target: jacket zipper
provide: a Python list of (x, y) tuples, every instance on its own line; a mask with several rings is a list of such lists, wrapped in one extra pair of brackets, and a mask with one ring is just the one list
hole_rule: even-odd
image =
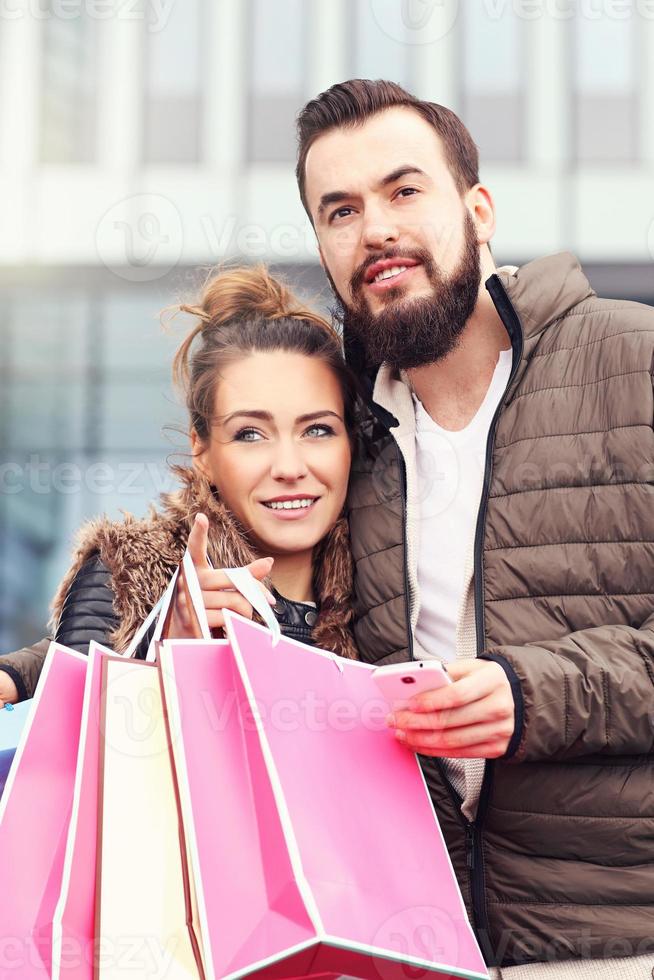
[(404, 600), (407, 631), (409, 659), (415, 661), (413, 633), (411, 619), (410, 594), (410, 588), (408, 566), (407, 517), (407, 482), (405, 462), (397, 441), (393, 439), (395, 446), (398, 462), (401, 481), (402, 523), (403, 556), (404, 576)]
[[(474, 555), (474, 590), (477, 656), (482, 655), (485, 645), (485, 614), (483, 598), (483, 540), (492, 469), (492, 455), (497, 424), (505, 403), (506, 395), (516, 375), (523, 354), (523, 333), (520, 321), (498, 276), (494, 275), (488, 281), (487, 288), (499, 315), (510, 337), (513, 349), (513, 361), (510, 375), (505, 392), (492, 418), (487, 440), (482, 493), (475, 532)], [(470, 872), (471, 894), (475, 929), (486, 960), (489, 964), (494, 957), (490, 944), (490, 936), (484, 880), (484, 859), (482, 833), (492, 785), (493, 765), (486, 761), (475, 822), (465, 821), (468, 838), (468, 865)]]
[[(513, 349), (513, 364), (507, 387), (492, 419), (487, 440), (482, 492), (475, 531), (474, 552), (474, 591), (477, 655), (484, 651), (485, 624), (483, 597), (483, 537), (492, 469), (492, 453), (497, 424), (508, 391), (516, 374), (523, 353), (523, 331), (518, 317), (499, 278), (495, 275), (488, 280), (487, 287), (499, 315), (510, 336)], [(461, 812), (462, 798), (451, 784), (441, 760), (436, 758), (437, 767), (455, 805), (455, 809), (466, 835), (466, 864), (469, 872), (473, 925), (487, 963), (491, 964), (494, 954), (491, 947), (484, 881), (484, 861), (482, 831), (492, 784), (493, 767), (486, 762), (475, 821), (468, 820)], [(409, 657), (414, 660), (414, 650), (410, 603), (406, 517), (407, 480), (404, 459), (396, 440), (394, 440), (401, 477), (402, 525), (404, 556), (405, 608)]]

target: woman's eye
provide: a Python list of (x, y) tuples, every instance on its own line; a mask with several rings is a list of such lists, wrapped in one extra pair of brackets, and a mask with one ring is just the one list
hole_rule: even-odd
[(305, 435), (312, 437), (322, 437), (332, 435), (335, 433), (331, 426), (324, 424), (319, 425), (315, 425), (306, 430)]
[(250, 428), (244, 428), (237, 432), (234, 437), (234, 441), (252, 442), (261, 440), (262, 436), (256, 429)]

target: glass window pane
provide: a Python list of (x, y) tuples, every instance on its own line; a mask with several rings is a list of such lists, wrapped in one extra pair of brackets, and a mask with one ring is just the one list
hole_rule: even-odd
[(638, 154), (638, 101), (637, 96), (638, 58), (635, 17), (622, 20), (607, 17), (591, 18), (578, 16), (575, 26), (575, 78), (577, 119), (575, 129), (577, 159), (583, 162), (627, 162), (635, 160)]
[[(146, 293), (136, 296), (125, 294), (109, 295), (105, 300), (103, 311), (102, 349), (101, 354), (104, 370), (112, 377), (124, 376), (125, 372), (136, 372), (141, 377), (145, 372), (149, 381), (155, 378), (170, 379), (172, 358), (175, 349), (183, 336), (184, 328), (175, 330), (175, 320), (169, 332), (164, 331), (159, 318), (164, 302), (159, 293)], [(184, 327), (189, 327), (188, 319)]]
[(374, 7), (369, 0), (356, 0), (356, 26), (354, 42), (352, 73), (354, 77), (374, 79), (384, 79), (395, 82), (410, 90), (411, 86), (410, 53), (417, 50), (405, 41), (407, 29), (403, 21), (406, 5), (396, 0), (375, 0)]
[(151, 16), (146, 28), (145, 108), (144, 156), (147, 163), (195, 163), (201, 158), (202, 88), (201, 72), (202, 58), (202, 0), (185, 0), (170, 4), (164, 26), (154, 24)]
[(87, 163), (95, 161), (97, 141), (97, 106), (98, 20), (88, 16), (82, 4), (72, 17), (57, 16), (56, 9), (50, 9), (42, 21), (41, 146), (41, 158), (44, 163)]
[(9, 445), (18, 450), (61, 450), (84, 447), (86, 435), (86, 382), (76, 381), (63, 374), (59, 377), (27, 382), (12, 381), (9, 385), (8, 409), (11, 422), (7, 429)]
[(305, 70), (306, 54), (305, 31), (307, 13), (305, 0), (251, 0), (250, 9), (251, 42), (249, 46), (250, 66), (249, 159), (254, 162), (289, 162), (295, 160), (295, 117), (305, 100)]
[(463, 21), (463, 118), (479, 148), (481, 161), (516, 161), (522, 158), (524, 141), (523, 61), (522, 56), (524, 23), (507, 8), (501, 16), (482, 15), (466, 6)]
[(103, 410), (99, 425), (99, 450), (118, 450), (127, 449), (166, 453), (168, 446), (163, 430), (166, 425), (177, 420), (178, 416), (174, 408), (167, 384), (152, 384), (144, 380), (134, 381), (113, 380), (110, 384), (103, 386), (101, 395)]
[(87, 298), (40, 292), (38, 297), (21, 296), (11, 307), (10, 324), (11, 338), (9, 348), (9, 357), (12, 371), (21, 375), (39, 375), (44, 372), (50, 375), (56, 370), (65, 371), (67, 375), (78, 374), (84, 369), (87, 361), (86, 339), (87, 335), (87, 326), (91, 312)]

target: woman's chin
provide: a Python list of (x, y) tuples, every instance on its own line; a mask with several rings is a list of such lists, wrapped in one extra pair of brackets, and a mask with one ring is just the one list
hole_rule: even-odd
[(270, 555), (294, 554), (309, 551), (325, 537), (329, 529), (304, 526), (300, 523), (281, 523), (271, 532), (270, 528), (253, 530), (251, 537), (256, 537), (257, 548), (261, 554)]

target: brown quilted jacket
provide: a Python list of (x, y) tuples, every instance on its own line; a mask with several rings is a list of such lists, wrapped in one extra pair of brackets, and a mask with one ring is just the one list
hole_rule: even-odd
[[(654, 399), (653, 394), (654, 310), (636, 303), (597, 299), (573, 256), (563, 253), (490, 278), (486, 286), (513, 342), (513, 372), (490, 433), (483, 493), (475, 542), (475, 605), (478, 654), (502, 662), (514, 687), (517, 730), (505, 758), (487, 764), (475, 822), (466, 821), (440, 764), (431, 761), (423, 768), (486, 961), (505, 965), (554, 959), (654, 955)], [(355, 633), (361, 657), (368, 662), (391, 663), (412, 655), (406, 573), (404, 466), (391, 432), (395, 418), (375, 403), (352, 479), (350, 527), (355, 569)]]

